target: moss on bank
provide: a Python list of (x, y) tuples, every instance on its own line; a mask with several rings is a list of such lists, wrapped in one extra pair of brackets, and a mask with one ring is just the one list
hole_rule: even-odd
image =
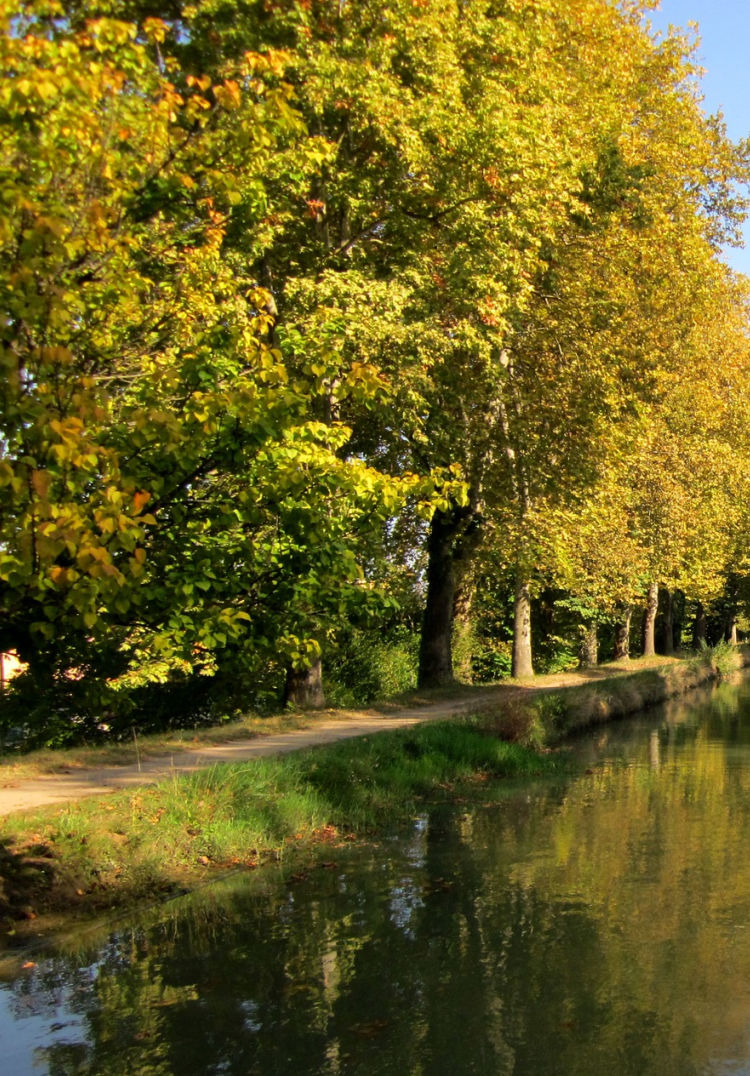
[(641, 711), (750, 663), (750, 652), (718, 648), (694, 659), (608, 678), (594, 684), (517, 697), (476, 716), (432, 723), (236, 765), (223, 765), (157, 785), (5, 819), (0, 840), (0, 917), (9, 932), (19, 929), (16, 921), (56, 910), (88, 912), (190, 887), (218, 872), (247, 869), (295, 855), (295, 850), (375, 831), (381, 826), (409, 819), (423, 804), (458, 794), (466, 797), (473, 784), (493, 778), (525, 777), (557, 771), (566, 763), (547, 749), (576, 730)]

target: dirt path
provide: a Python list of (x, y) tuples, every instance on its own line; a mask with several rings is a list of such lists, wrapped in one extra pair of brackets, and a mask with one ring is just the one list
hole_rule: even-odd
[(383, 713), (374, 710), (349, 713), (345, 716), (312, 718), (314, 723), (308, 728), (274, 735), (265, 735), (202, 747), (198, 750), (145, 759), (140, 764), (83, 769), (19, 781), (0, 789), (0, 817), (21, 810), (28, 810), (76, 800), (84, 796), (101, 795), (125, 788), (154, 783), (217, 764), (239, 762), (438, 719), (464, 714), (481, 709), (501, 708), (513, 699), (555, 689), (600, 681), (644, 668), (642, 662), (634, 662), (631, 667), (607, 667), (539, 677), (527, 685), (511, 684), (489, 687), (454, 698)]

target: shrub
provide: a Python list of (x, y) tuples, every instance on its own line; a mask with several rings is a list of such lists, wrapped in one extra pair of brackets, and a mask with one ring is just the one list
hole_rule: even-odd
[(416, 687), (418, 663), (419, 634), (401, 625), (384, 638), (355, 628), (329, 660), (328, 666), (326, 691), (329, 701), (341, 705), (352, 705), (395, 696)]

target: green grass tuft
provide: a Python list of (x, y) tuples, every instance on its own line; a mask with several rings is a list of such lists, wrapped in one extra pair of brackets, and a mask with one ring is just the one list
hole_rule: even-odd
[(738, 671), (741, 666), (741, 659), (737, 647), (729, 642), (723, 641), (711, 647), (704, 646), (701, 651), (701, 656), (704, 660), (708, 660), (716, 672), (718, 679), (726, 679)]

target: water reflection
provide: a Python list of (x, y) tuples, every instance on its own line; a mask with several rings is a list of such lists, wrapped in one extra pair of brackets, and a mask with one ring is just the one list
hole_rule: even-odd
[(412, 833), (375, 850), (340, 849), (337, 862), (314, 870), (308, 879), (260, 894), (237, 882), (202, 894), (162, 918), (119, 931), (94, 953), (57, 954), (9, 984), (1, 995), (0, 1038), (8, 1074), (257, 1074), (541, 1074), (553, 1076), (750, 1073), (750, 684), (725, 686), (693, 707), (672, 706), (657, 716), (606, 727), (576, 744), (581, 774), (532, 790), (491, 789), (485, 801), (455, 809), (435, 809), (415, 822)]

